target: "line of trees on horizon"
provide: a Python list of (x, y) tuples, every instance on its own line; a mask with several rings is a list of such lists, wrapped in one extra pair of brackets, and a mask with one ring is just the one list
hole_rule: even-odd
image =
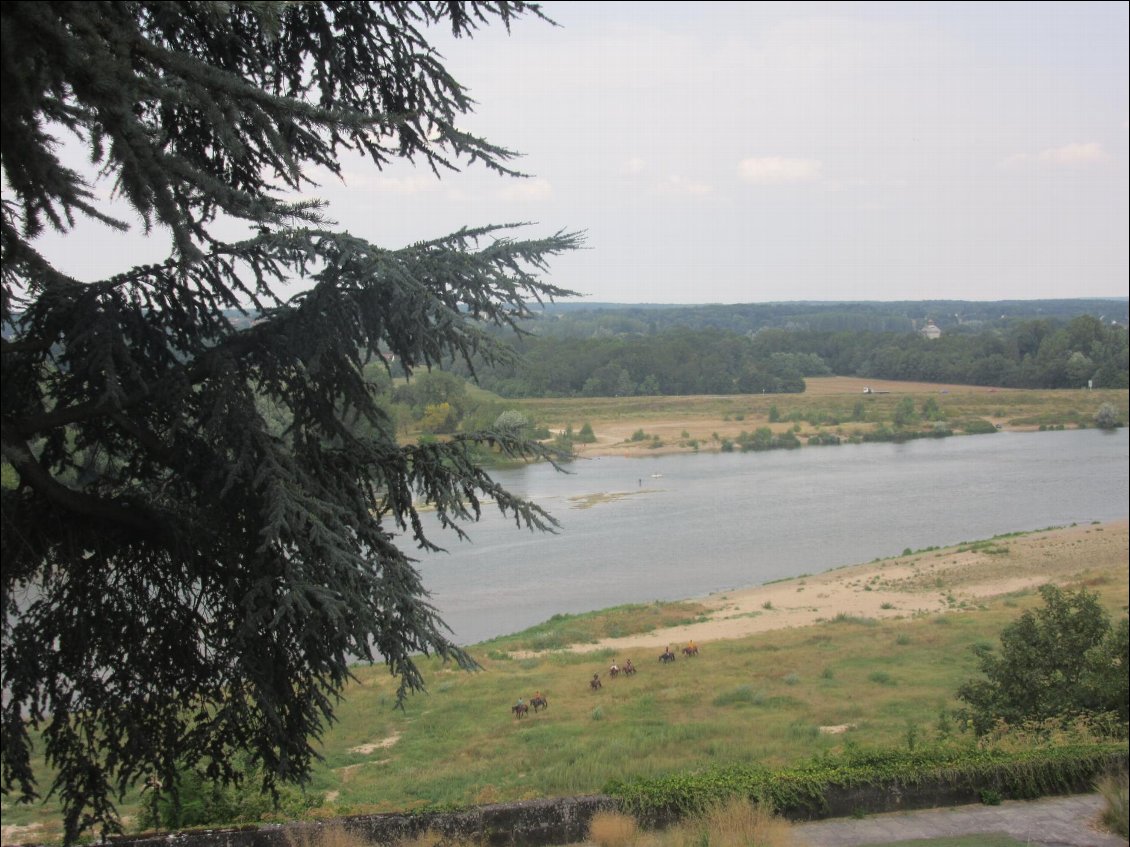
[[(505, 397), (797, 393), (805, 391), (804, 377), (835, 375), (882, 379), (1025, 388), (1130, 388), (1130, 361), (1127, 328), (1086, 314), (1068, 320), (1038, 319), (1016, 321), (1005, 327), (944, 334), (931, 340), (916, 332), (866, 331), (830, 331), (772, 328), (746, 334), (720, 329), (674, 327), (648, 334), (627, 333), (589, 337), (530, 335), (515, 343), (520, 359), (492, 365), (473, 363), (480, 386)], [(472, 367), (460, 363), (454, 371), (469, 378)]]

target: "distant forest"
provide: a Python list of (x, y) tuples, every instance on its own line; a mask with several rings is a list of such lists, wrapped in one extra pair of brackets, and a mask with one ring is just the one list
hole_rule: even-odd
[[(1126, 388), (1130, 383), (1126, 300), (1075, 300), (980, 302), (952, 301), (912, 301), (893, 303), (806, 303), (670, 306), (553, 304), (523, 328), (532, 334), (515, 342), (520, 361), (491, 367), (476, 361), (474, 370), (482, 387), (508, 397), (670, 395), (804, 392), (804, 377), (826, 375), (1032, 388), (1104, 387)], [(928, 339), (919, 332), (930, 321), (943, 332), (940, 338)], [(458, 362), (448, 369), (468, 377), (470, 370)]]

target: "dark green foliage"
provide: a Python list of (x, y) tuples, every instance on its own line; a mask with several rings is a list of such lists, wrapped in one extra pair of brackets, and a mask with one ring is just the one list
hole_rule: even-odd
[(1083, 589), (1071, 592), (1049, 584), (1039, 588), (1045, 606), (1025, 613), (1002, 631), (1000, 655), (994, 654), (988, 646), (976, 647), (983, 679), (972, 680), (960, 687), (957, 697), (968, 705), (966, 713), (978, 735), (989, 732), (1001, 721), (1009, 725), (1079, 715), (1117, 714), (1125, 732), (1127, 717), (1127, 623), (1125, 617), (1114, 630), (1096, 596)]
[(916, 745), (913, 750), (846, 750), (842, 754), (822, 756), (801, 767), (777, 770), (754, 766), (735, 766), (609, 783), (604, 791), (617, 798), (625, 809), (647, 820), (667, 820), (694, 814), (715, 803), (737, 795), (770, 804), (778, 813), (800, 820), (828, 815), (830, 797), (838, 792), (870, 786), (886, 790), (893, 786), (925, 786), (968, 792), (973, 798), (988, 790), (1004, 798), (1029, 798), (1088, 789), (1095, 777), (1126, 761), (1125, 743), (1091, 743), (1013, 751), (972, 747)]
[[(266, 787), (306, 778), (352, 661), (382, 659), (401, 681), (401, 696), (422, 686), (413, 657), (424, 652), (471, 666), (436, 615), (406, 547), (431, 548), (413, 502), (432, 502), (440, 523), (460, 534), (488, 498), (520, 526), (548, 528), (553, 522), (541, 509), (499, 488), (475, 460), (483, 443), (511, 457), (541, 452), (513, 430), (465, 433), (448, 440), (398, 447), (386, 400), (363, 369), (395, 362), (406, 373), (456, 358), (501, 363), (511, 354), (485, 327), (512, 327), (530, 313), (526, 303), (566, 293), (540, 280), (547, 258), (579, 243), (573, 234), (519, 242), (492, 226), (391, 250), (324, 227), (316, 204), (279, 193), (305, 186), (318, 167), (339, 176), (343, 151), (361, 151), (377, 168), (403, 157), (437, 171), (474, 161), (506, 175), (511, 154), (455, 126), (472, 102), (425, 40), (428, 25), (447, 25), (457, 36), (537, 9), (524, 3), (9, 2), (2, 5), (2, 314), (3, 457), (19, 478), (2, 492), (3, 789), (27, 800), (39, 792), (32, 770), (32, 737), (38, 732), (64, 814), (68, 843), (86, 829), (116, 830), (115, 798), (152, 774), (171, 787), (187, 769), (223, 785), (237, 778), (243, 753)], [(152, 232), (171, 236), (169, 260), (84, 283), (57, 271), (33, 240), (46, 225), (67, 232), (83, 217), (123, 229), (96, 207), (93, 179), (58, 159), (56, 137), (79, 144)], [(218, 216), (250, 224), (251, 238), (224, 244), (209, 231)], [(307, 290), (287, 301), (274, 294), (282, 282), (304, 282)]]
[[(980, 315), (956, 325), (943, 325), (946, 335), (933, 341), (917, 335), (904, 315), (909, 311), (931, 311), (931, 303), (801, 304), (743, 304), (720, 307), (554, 307), (555, 320), (530, 325), (540, 337), (524, 341), (522, 364), (482, 368), (484, 385), (507, 396), (568, 396), (583, 393), (625, 394), (766, 393), (803, 391), (803, 378), (832, 373), (870, 378), (1035, 388), (1126, 388), (1130, 383), (1130, 337), (1124, 325), (1102, 323), (1094, 316), (1126, 307), (1109, 301), (1078, 300), (953, 304), (947, 314)], [(929, 421), (940, 411), (927, 401), (921, 413)], [(601, 367), (600, 377), (585, 388), (586, 381)], [(1032, 314), (1054, 315), (1032, 320)], [(865, 418), (861, 406), (855, 419)]]

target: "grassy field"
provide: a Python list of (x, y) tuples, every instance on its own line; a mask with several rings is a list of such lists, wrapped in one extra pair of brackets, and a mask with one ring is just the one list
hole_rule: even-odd
[[(578, 445), (581, 454), (666, 452), (717, 449), (722, 438), (736, 438), (740, 432), (767, 426), (777, 433), (793, 428), (801, 439), (822, 432), (850, 438), (891, 422), (898, 404), (909, 395), (918, 411), (929, 398), (936, 402), (942, 420), (960, 430), (962, 422), (978, 418), (1011, 430), (1035, 430), (1043, 426), (1092, 426), (1095, 413), (1104, 402), (1114, 405), (1124, 422), (1130, 419), (1130, 393), (1126, 390), (1033, 390), (868, 380), (850, 377), (808, 378), (804, 394), (757, 395), (667, 396), (509, 400), (502, 402), (524, 411), (540, 423), (558, 431), (591, 423), (598, 440), (595, 445)], [(642, 428), (647, 438), (632, 441), (632, 435)], [(770, 413), (775, 407), (779, 420), (770, 422)], [(863, 387), (870, 387), (874, 393), (863, 395)], [(654, 446), (657, 437), (662, 447)]]
[[(948, 613), (910, 613), (886, 619), (830, 611), (822, 622), (732, 639), (701, 642), (702, 656), (660, 666), (655, 648), (592, 649), (592, 642), (611, 637), (663, 633), (705, 618), (703, 603), (676, 603), (624, 607), (586, 615), (560, 616), (526, 632), (494, 640), (472, 650), (483, 670), (467, 674), (425, 659), (428, 694), (411, 697), (402, 711), (395, 708), (395, 683), (381, 667), (361, 667), (338, 708), (339, 722), (327, 732), (310, 791), (312, 815), (322, 817), (599, 792), (609, 779), (692, 770), (708, 764), (751, 763), (786, 765), (850, 744), (862, 747), (906, 747), (962, 730), (948, 717), (956, 687), (975, 673), (974, 645), (995, 644), (1001, 628), (1039, 600), (1033, 586), (950, 606)], [(1017, 537), (955, 550), (922, 551), (909, 557), (829, 572), (864, 591), (892, 567), (918, 561), (924, 573), (947, 556), (970, 567), (888, 585), (913, 597), (967, 592), (973, 556), (981, 556), (992, 577), (1052, 574), (1058, 582), (1093, 589), (1114, 616), (1125, 615), (1128, 597), (1124, 534), (1112, 545), (1109, 529), (1079, 527), (1070, 564), (1046, 562), (1047, 546), (1034, 545), (1024, 557)], [(59, 830), (53, 805), (22, 807), (3, 800), (5, 833), (26, 833), (25, 839), (50, 840)], [(528, 699), (536, 689), (548, 696), (549, 710), (516, 721), (509, 708), (519, 696)], [(765, 587), (774, 592), (815, 593), (816, 577), (802, 577)], [(635, 677), (608, 679), (608, 662), (630, 657), (640, 670)], [(1108, 542), (1103, 556), (1090, 555), (1088, 538)], [(136, 796), (122, 806), (131, 821), (138, 811)], [(599, 672), (605, 685), (593, 692), (586, 683)]]

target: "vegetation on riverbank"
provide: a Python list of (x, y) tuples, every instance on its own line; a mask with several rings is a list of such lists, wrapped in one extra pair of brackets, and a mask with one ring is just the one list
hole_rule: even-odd
[(1028, 431), (1095, 427), (1098, 411), (1107, 405), (1121, 423), (1130, 420), (1130, 392), (1123, 390), (1000, 390), (941, 384), (870, 381), (839, 377), (810, 379), (803, 395), (778, 395), (532, 399), (506, 402), (556, 433), (587, 422), (595, 436), (595, 443), (572, 445), (579, 455), (652, 455), (671, 452), (723, 451), (761, 442), (783, 447), (946, 436), (957, 433), (973, 434), (1005, 430)]
[[(586, 645), (611, 633), (653, 624), (659, 629), (639, 636), (662, 637), (702, 615), (696, 604), (662, 604), (559, 618), (535, 629), (471, 649), (483, 670), (469, 675), (431, 659), (423, 661), (427, 694), (409, 699), (403, 712), (395, 709), (395, 683), (378, 667), (360, 667), (338, 710), (339, 722), (323, 737), (322, 756), (306, 794), (289, 797), (283, 809), (264, 818), (315, 817), (460, 806), (489, 802), (599, 792), (615, 779), (624, 784), (699, 771), (707, 761), (721, 768), (791, 768), (821, 756), (841, 756), (851, 751), (908, 752), (944, 742), (973, 747), (974, 736), (953, 718), (958, 687), (978, 672), (976, 649), (995, 644), (1003, 628), (1042, 600), (1033, 586), (970, 601), (959, 600), (973, 572), (939, 572), (931, 562), (981, 556), (983, 578), (1047, 576), (1051, 561), (1037, 551), (1020, 561), (1018, 540), (912, 554), (921, 564), (919, 578), (892, 580), (894, 563), (881, 562), (833, 573), (868, 588), (890, 582), (886, 589), (906, 592), (908, 609), (951, 596), (947, 614), (898, 613), (901, 618), (883, 619), (829, 611), (819, 624), (761, 632), (733, 640), (703, 641), (701, 657), (660, 666), (656, 648), (599, 648), (587, 653), (565, 649), (574, 639)], [(1112, 616), (1124, 616), (1127, 604), (1126, 554), (1098, 557), (1088, 553), (1088, 539), (1109, 540), (1110, 532), (1095, 526), (1069, 545), (1074, 559), (1056, 562), (1055, 582), (1092, 591)], [(20, 840), (51, 841), (58, 818), (54, 806), (16, 806), (4, 800), (4, 825), (42, 825)], [(806, 603), (821, 604), (815, 577), (799, 578), (770, 587)], [(548, 697), (549, 709), (518, 721), (508, 710), (518, 696), (528, 697), (538, 689)], [(127, 797), (128, 828), (139, 828), (148, 793)], [(632, 678), (608, 679), (608, 664), (631, 658), (640, 671)], [(600, 691), (590, 691), (587, 682), (597, 672), (605, 681)], [(1012, 735), (988, 742), (1002, 747), (1021, 743)], [(764, 619), (784, 613), (756, 606)], [(1085, 740), (1085, 728), (1072, 729), (1074, 741)], [(534, 654), (530, 647), (560, 645)]]

